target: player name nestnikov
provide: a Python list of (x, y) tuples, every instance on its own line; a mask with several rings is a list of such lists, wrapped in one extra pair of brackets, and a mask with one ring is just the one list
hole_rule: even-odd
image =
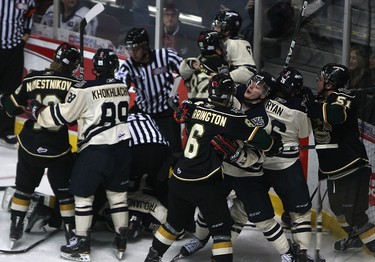
[(94, 90), (92, 91), (92, 95), (94, 100), (103, 98), (112, 97), (122, 96), (126, 96), (128, 95), (128, 91), (127, 87), (113, 87), (111, 88), (105, 88)]
[(72, 85), (72, 81), (61, 80), (57, 79), (37, 79), (27, 83), (27, 91), (29, 92), (35, 89), (52, 89), (65, 90), (69, 90)]
[(203, 110), (195, 109), (192, 118), (195, 119), (207, 122), (218, 125), (224, 127), (225, 127), (227, 121), (227, 117), (226, 117), (222, 115), (211, 112), (208, 112)]
[(281, 116), (284, 110), (281, 106), (275, 103), (270, 100), (268, 100), (266, 104), (266, 108), (267, 110), (276, 114), (280, 116)]

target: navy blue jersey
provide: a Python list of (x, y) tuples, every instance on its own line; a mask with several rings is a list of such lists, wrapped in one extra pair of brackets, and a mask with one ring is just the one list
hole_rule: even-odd
[(209, 103), (200, 105), (196, 105), (190, 120), (186, 125), (189, 136), (183, 154), (179, 159), (174, 170), (174, 176), (182, 180), (191, 181), (202, 180), (208, 178), (213, 174), (220, 169), (222, 163), (222, 159), (211, 145), (211, 140), (215, 135), (220, 134), (227, 138), (235, 139), (245, 141), (261, 149), (267, 149), (272, 145), (272, 140), (262, 128), (256, 127), (250, 122), (246, 115), (235, 109)]
[[(61, 103), (65, 101), (65, 97), (72, 86), (80, 80), (72, 76), (48, 69), (43, 71), (33, 71), (24, 78), (23, 82), (13, 94), (5, 99), (4, 104), (7, 111), (10, 115), (17, 115), (23, 113), (23, 107), (27, 105), (27, 100), (34, 99), (45, 105)], [(70, 151), (71, 147), (69, 143), (68, 130), (67, 126), (62, 126), (46, 128), (42, 127), (36, 121), (28, 120), (24, 123), (24, 127), (18, 137), (20, 145), (30, 154), (42, 157), (57, 157)]]

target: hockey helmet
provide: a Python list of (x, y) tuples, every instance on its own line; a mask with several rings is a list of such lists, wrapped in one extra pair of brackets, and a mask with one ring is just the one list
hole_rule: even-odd
[(247, 86), (251, 84), (251, 82), (255, 82), (257, 85), (261, 85), (263, 87), (263, 91), (262, 95), (266, 98), (267, 97), (272, 93), (276, 91), (278, 86), (276, 79), (270, 74), (268, 72), (262, 71), (263, 72), (259, 72), (250, 78), (247, 83)]
[(217, 74), (212, 77), (209, 81), (208, 88), (208, 95), (210, 100), (213, 101), (221, 103), (226, 103), (231, 101), (233, 96), (235, 93), (236, 89), (235, 84), (229, 75), (225, 74)]
[(301, 73), (297, 70), (293, 68), (287, 68), (282, 71), (279, 74), (277, 78), (277, 82), (282, 89), (282, 90), (287, 92), (288, 94), (295, 95), (299, 93), (303, 87), (303, 77)]
[(113, 50), (109, 49), (99, 48), (96, 52), (93, 58), (93, 66), (95, 71), (104, 74), (108, 74), (112, 75), (114, 72), (119, 66), (119, 61), (117, 56)]
[(223, 53), (224, 49), (222, 35), (219, 33), (213, 30), (207, 30), (201, 32), (198, 38), (198, 46), (203, 56), (216, 54), (216, 49), (219, 48)]
[(68, 66), (77, 67), (79, 63), (80, 59), (80, 53), (77, 48), (65, 42), (61, 44), (57, 47), (57, 48), (54, 55), (54, 61), (59, 62), (63, 64)]
[(221, 28), (221, 33), (223, 34), (229, 32), (230, 37), (234, 37), (237, 36), (240, 30), (242, 23), (242, 19), (239, 13), (235, 11), (231, 10), (227, 10), (229, 11), (220, 11), (215, 17), (212, 24), (213, 29), (216, 25), (217, 26)]
[(325, 85), (330, 84), (333, 86), (333, 89), (337, 89), (345, 86), (347, 83), (349, 79), (349, 71), (347, 67), (343, 65), (334, 63), (329, 63), (324, 66), (320, 72), (319, 76), (317, 77), (322, 77), (324, 81)]
[(146, 29), (142, 28), (132, 28), (127, 34), (125, 38), (125, 46), (127, 49), (136, 48), (140, 47), (146, 50), (150, 49), (149, 48), (149, 37), (147, 32)]

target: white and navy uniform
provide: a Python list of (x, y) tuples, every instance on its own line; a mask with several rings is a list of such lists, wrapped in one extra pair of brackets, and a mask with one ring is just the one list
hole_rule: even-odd
[[(82, 6), (78, 3), (75, 8), (73, 12), (69, 17), (65, 18), (63, 17), (64, 11), (64, 7), (65, 6), (61, 5), (60, 20), (60, 28), (65, 29), (70, 31), (79, 32), (80, 30), (80, 23), (89, 10), (89, 7)], [(55, 8), (51, 5), (46, 11), (42, 18), (41, 23), (48, 26), (53, 27), (54, 15), (53, 9)], [(87, 25), (85, 28), (85, 34), (90, 35), (95, 35), (98, 24), (98, 20), (95, 16)]]
[[(4, 94), (12, 94), (20, 84), (22, 79), (24, 66), (24, 47), (25, 43), (22, 39), (23, 35), (31, 33), (33, 15), (35, 5), (34, 0), (0, 0), (0, 35), (1, 39), (0, 50), (0, 92)], [(4, 110), (0, 110), (0, 138), (4, 138), (9, 135), (14, 135), (14, 117), (9, 117)]]
[(247, 41), (243, 39), (237, 38), (228, 39), (224, 42), (224, 46), (226, 51), (227, 61), (231, 64), (230, 75), (234, 82), (242, 84), (246, 84), (247, 82), (257, 71), (252, 52), (251, 44)]
[[(266, 157), (263, 164), (266, 182), (268, 187), (273, 187), (275, 191), (282, 201), (285, 210), (289, 211), (293, 222), (292, 232), (295, 240), (300, 245), (301, 249), (307, 250), (311, 234), (311, 201), (307, 183), (305, 179), (301, 163), (299, 159), (299, 150), (289, 152), (282, 152), (281, 154), (271, 157)], [(309, 136), (312, 130), (310, 121), (307, 115), (307, 110), (303, 103), (302, 98), (298, 96), (287, 98), (277, 96), (268, 100), (265, 105), (267, 113), (271, 119), (272, 129), (272, 135), (280, 137), (284, 146), (299, 146), (299, 138), (305, 138)]]
[[(150, 51), (150, 61), (144, 64), (138, 63), (131, 58), (125, 60), (116, 74), (116, 78), (124, 82), (129, 86), (133, 85), (136, 93), (135, 103), (130, 112), (140, 112), (149, 114), (156, 122), (162, 133), (170, 143), (170, 146), (173, 151), (181, 151), (181, 131), (180, 124), (176, 123), (173, 117), (174, 111), (168, 103), (169, 95), (173, 89), (174, 81), (173, 72), (179, 73), (179, 65), (182, 59), (176, 52), (170, 49), (161, 49)], [(173, 98), (173, 103), (178, 104), (178, 94)]]
[[(97, 80), (83, 81), (74, 85), (70, 90), (66, 98), (65, 102), (48, 107), (39, 114), (38, 119), (38, 123), (44, 127), (50, 127), (67, 124), (77, 121), (78, 125), (78, 150), (79, 156), (73, 172), (70, 189), (75, 196), (87, 197), (94, 194), (97, 187), (101, 182), (105, 173), (110, 179), (103, 185), (113, 191), (120, 191), (126, 189), (128, 182), (128, 170), (124, 170), (130, 163), (131, 156), (129, 146), (130, 133), (127, 121), (128, 113), (129, 96), (127, 86), (123, 83), (113, 78), (101, 78)], [(109, 153), (101, 155), (100, 150)]]

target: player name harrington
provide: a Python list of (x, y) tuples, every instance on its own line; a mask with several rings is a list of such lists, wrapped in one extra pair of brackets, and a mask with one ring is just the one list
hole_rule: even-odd
[(207, 122), (224, 127), (225, 127), (227, 121), (227, 117), (226, 117), (222, 115), (197, 109), (193, 112), (192, 118), (195, 119)]
[(129, 95), (128, 94), (128, 90), (127, 87), (113, 87), (111, 88), (106, 88), (94, 90), (92, 92), (93, 100), (110, 97), (125, 96)]

